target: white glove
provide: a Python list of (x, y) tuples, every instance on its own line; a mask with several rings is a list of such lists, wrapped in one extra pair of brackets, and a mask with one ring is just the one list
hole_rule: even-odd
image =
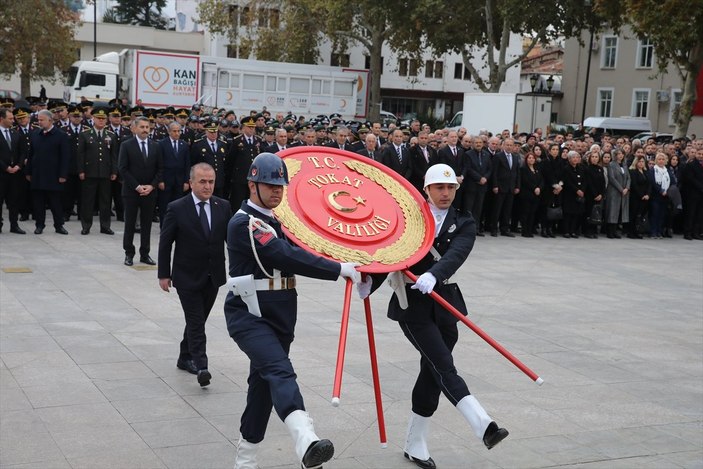
[(371, 294), (372, 284), (373, 282), (371, 276), (367, 276), (366, 279), (358, 283), (357, 284), (357, 291), (359, 296), (362, 300), (366, 298)]
[(355, 267), (359, 266), (359, 263), (341, 263), (340, 276), (350, 279), (354, 283), (359, 283), (361, 280), (361, 274), (357, 271)]
[(419, 290), (422, 294), (427, 294), (431, 293), (437, 281), (434, 275), (428, 272), (427, 272), (419, 276), (415, 284), (411, 286), (411, 289)]

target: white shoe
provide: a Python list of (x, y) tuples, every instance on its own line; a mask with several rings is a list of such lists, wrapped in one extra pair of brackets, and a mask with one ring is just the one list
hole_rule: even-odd
[(259, 444), (251, 443), (247, 441), (240, 435), (240, 437), (237, 446), (237, 451), (235, 459), (234, 469), (258, 469), (256, 458)]
[(477, 437), (481, 438), (487, 448), (490, 449), (508, 436), (508, 431), (499, 427), (488, 415), (485, 410), (472, 394), (460, 400), (457, 404), (456, 407), (462, 414), (469, 423)]
[(321, 440), (315, 433), (312, 420), (307, 412), (300, 410), (296, 410), (288, 415), (284, 421), (294, 441), (296, 453), (301, 463), (302, 469), (311, 469), (321, 467), (323, 463), (329, 461), (332, 457), (334, 453), (334, 449), (333, 445), (330, 441), (325, 439)]

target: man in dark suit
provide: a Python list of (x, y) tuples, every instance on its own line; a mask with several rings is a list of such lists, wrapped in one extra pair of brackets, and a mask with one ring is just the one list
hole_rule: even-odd
[[(160, 287), (167, 293), (172, 285), (177, 291), (184, 313), (186, 322), (177, 367), (196, 375), (200, 386), (206, 386), (210, 383), (211, 375), (208, 370), (208, 362), (206, 351), (205, 323), (216, 299), (219, 287), (226, 282), (224, 249), (231, 209), (228, 201), (213, 195), (217, 174), (208, 163), (197, 163), (191, 168), (190, 175), (191, 195), (177, 199), (168, 205), (160, 236), (158, 259), (158, 275)], [(175, 253), (171, 270), (171, 249), (175, 241)]]
[(485, 152), (483, 139), (479, 136), (473, 138), (473, 148), (468, 151), (465, 158), (466, 177), (464, 191), (464, 212), (472, 214), (478, 226), (477, 236), (484, 236), (480, 223), (483, 209), (484, 201), (492, 171), (492, 163), (490, 155)]
[[(476, 231), (474, 219), (456, 210), (452, 204), (459, 184), (452, 168), (444, 164), (437, 164), (430, 167), (425, 175), (424, 186), (428, 204), (433, 216), (434, 250), (408, 269), (418, 277), (416, 283), (398, 282), (388, 307), (388, 317), (397, 322), (407, 338), (420, 354), (420, 370), (411, 394), (412, 405), (403, 456), (423, 468), (436, 468), (426, 443), (430, 419), (438, 408), (440, 395), (444, 394), (469, 424), (477, 437), (482, 438), (485, 446), (490, 449), (508, 436), (508, 431), (498, 426), (470, 392), (465, 381), (458, 373), (453, 361), (452, 352), (459, 335), (456, 318), (428, 295), (434, 291), (461, 313), (467, 315), (466, 305), (459, 287), (452, 279), (469, 255), (474, 245)], [(374, 274), (358, 285), (359, 296), (363, 299), (382, 284), (385, 276)]]
[(502, 150), (496, 154), (492, 161), (493, 165), (491, 180), (492, 191), (495, 196), (492, 210), (491, 225), (491, 236), (497, 236), (499, 227), (502, 236), (514, 237), (510, 230), (510, 219), (514, 196), (518, 194), (520, 185), (519, 164), (519, 158), (515, 151), (514, 139), (509, 138), (504, 140)]
[(375, 135), (369, 133), (366, 136), (364, 143), (364, 148), (356, 152), (361, 155), (367, 157), (376, 161), (379, 161), (381, 156), (381, 152), (376, 149), (377, 145), (377, 139)]
[(330, 142), (325, 145), (327, 147), (341, 149), (350, 151), (350, 143), (348, 142), (350, 131), (347, 127), (340, 126), (337, 129), (335, 137), (335, 140)]
[(69, 137), (64, 132), (54, 125), (53, 116), (50, 111), (44, 110), (38, 112), (38, 123), (40, 128), (30, 133), (30, 147), (26, 170), (26, 179), (31, 182), (31, 187), (35, 225), (35, 234), (41, 234), (45, 228), (46, 210), (47, 203), (51, 211), (56, 233), (64, 235), (69, 234), (64, 227), (64, 219), (61, 199), (61, 195), (69, 172), (70, 150)]
[(109, 235), (114, 235), (111, 225), (111, 182), (117, 178), (117, 136), (106, 128), (107, 116), (105, 109), (99, 108), (92, 113), (94, 125), (92, 129), (88, 128), (79, 135), (77, 145), (77, 160), (78, 176), (81, 183), (82, 192), (81, 197), (82, 202), (80, 214), (82, 228), (81, 235), (89, 234), (93, 221), (93, 211), (97, 195), (100, 221), (100, 232)]
[(424, 176), (428, 168), (433, 165), (438, 163), (438, 157), (437, 150), (428, 145), (429, 141), (429, 134), (425, 131), (420, 131), (417, 136), (418, 144), (410, 148), (410, 156), (412, 164), (412, 175), (410, 180), (414, 187), (422, 194), (424, 194), (423, 187)]
[[(18, 222), (23, 182), (24, 152), (26, 148), (24, 140), (16, 130), (12, 129), (14, 116), (10, 109), (2, 107), (0, 111), (0, 212), (3, 202), (7, 204), (10, 223), (10, 233), (27, 234), (24, 230), (20, 228)], [(0, 233), (2, 229), (2, 218), (0, 214)]]
[(140, 262), (150, 265), (156, 264), (149, 255), (151, 226), (156, 204), (156, 188), (161, 179), (162, 158), (160, 148), (158, 144), (148, 139), (150, 130), (149, 119), (145, 117), (138, 117), (134, 123), (134, 137), (123, 142), (120, 147), (118, 162), (119, 173), (123, 180), (122, 193), (125, 211), (125, 230), (123, 240), (123, 247), (125, 251), (124, 265), (132, 266), (135, 253), (135, 247), (133, 243), (137, 214), (138, 210), (140, 215)]
[[(69, 105), (68, 109), (69, 125), (60, 128), (69, 135), (70, 149), (69, 174), (62, 193), (62, 202), (65, 220), (69, 222), (71, 215), (76, 215), (79, 220), (82, 212), (82, 184), (79, 177), (78, 158), (78, 149), (80, 136), (84, 131), (89, 130), (91, 126), (87, 125), (83, 116), (81, 106)], [(94, 207), (90, 207), (91, 213)]]
[(274, 131), (274, 143), (263, 149), (266, 152), (273, 153), (275, 154), (288, 148), (288, 134), (286, 130), (279, 128)]
[(396, 130), (392, 133), (391, 141), (381, 152), (381, 161), (382, 163), (395, 171), (409, 181), (412, 174), (412, 164), (408, 148), (402, 145), (404, 136), (402, 130)]
[(160, 147), (163, 160), (162, 177), (158, 185), (157, 201), (158, 200), (160, 226), (163, 226), (163, 222), (168, 204), (172, 201), (182, 197), (189, 188), (189, 173), (191, 168), (189, 144), (181, 140), (181, 125), (176, 122), (171, 122), (168, 127), (168, 131), (169, 137), (158, 142)]
[(438, 156), (439, 162), (450, 166), (454, 171), (460, 186), (454, 199), (453, 205), (457, 210), (464, 211), (463, 206), (464, 181), (465, 173), (465, 157), (463, 148), (459, 144), (459, 137), (457, 131), (450, 131), (447, 136), (447, 145), (438, 150)]

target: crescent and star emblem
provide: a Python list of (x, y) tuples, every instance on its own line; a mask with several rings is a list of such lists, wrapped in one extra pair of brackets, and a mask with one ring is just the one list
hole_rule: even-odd
[(357, 209), (358, 205), (366, 205), (366, 201), (360, 195), (352, 199), (357, 203), (354, 207), (347, 207), (343, 206), (336, 201), (336, 198), (340, 196), (350, 196), (350, 193), (343, 191), (335, 191), (329, 194), (328, 199), (329, 204), (335, 209), (339, 211), (348, 213), (353, 212)]

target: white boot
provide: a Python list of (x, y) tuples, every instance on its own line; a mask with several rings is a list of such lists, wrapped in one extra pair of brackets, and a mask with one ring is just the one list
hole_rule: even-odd
[(286, 417), (284, 421), (294, 441), (296, 453), (301, 463), (303, 468), (309, 469), (320, 467), (325, 462), (331, 459), (334, 453), (334, 448), (332, 444), (329, 440), (321, 440), (315, 433), (312, 420), (307, 412), (301, 410), (297, 410), (292, 412)]
[(457, 404), (456, 407), (469, 423), (477, 437), (482, 439), (488, 427), (492, 420), (481, 405), (473, 395), (468, 395), (460, 400)]
[(426, 436), (428, 432), (430, 418), (421, 416), (411, 412), (407, 430), (406, 440), (404, 450), (404, 456), (411, 461), (420, 467), (425, 468), (436, 468), (435, 464), (430, 455), (427, 447)]
[(235, 459), (234, 469), (258, 469), (256, 458), (259, 444), (251, 443), (247, 441), (240, 435), (237, 447), (237, 451)]
[(489, 416), (474, 396), (470, 395), (463, 398), (457, 403), (456, 407), (462, 414), (469, 423), (477, 437), (482, 439), (485, 446), (490, 449), (508, 436), (509, 432), (505, 429), (498, 426)]

